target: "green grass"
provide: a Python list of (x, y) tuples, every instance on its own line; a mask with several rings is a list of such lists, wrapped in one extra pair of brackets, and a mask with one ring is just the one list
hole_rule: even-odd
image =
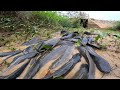
[(56, 12), (48, 11), (33, 11), (33, 16), (36, 21), (40, 23), (41, 26), (52, 26), (50, 27), (55, 26), (60, 26), (67, 27), (71, 27), (71, 23), (68, 17), (58, 15)]

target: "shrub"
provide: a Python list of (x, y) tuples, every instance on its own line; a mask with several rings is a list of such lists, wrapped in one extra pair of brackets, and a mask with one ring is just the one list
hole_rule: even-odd
[(42, 25), (45, 26), (59, 26), (60, 25), (64, 27), (71, 27), (71, 23), (68, 17), (58, 15), (56, 12), (50, 11), (33, 11), (33, 16), (36, 20), (38, 22)]
[(108, 29), (116, 30), (120, 30), (120, 21), (119, 22), (115, 22), (117, 23), (112, 27)]

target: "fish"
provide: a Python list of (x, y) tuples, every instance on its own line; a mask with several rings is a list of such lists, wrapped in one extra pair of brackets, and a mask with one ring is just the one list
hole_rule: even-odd
[(35, 44), (41, 41), (39, 39), (38, 37), (35, 37), (31, 39), (30, 40), (23, 43), (22, 42), (22, 46), (25, 46)]
[(93, 41), (94, 43), (94, 39), (92, 37), (88, 37), (88, 44), (92, 44)]
[(82, 40), (82, 37), (80, 36), (75, 36), (74, 39), (78, 39)]
[(0, 57), (9, 56), (10, 55), (14, 55), (18, 54), (22, 52), (21, 50), (15, 50), (17, 51), (7, 52), (0, 53)]
[(67, 41), (61, 41), (56, 45), (60, 46), (58, 45), (64, 45), (73, 46), (75, 44), (73, 42)]
[(63, 74), (64, 79), (73, 79), (73, 78), (78, 71), (79, 71), (80, 67), (82, 64), (81, 60), (80, 62), (76, 63), (71, 69), (72, 70), (68, 71), (64, 76)]
[[(40, 67), (40, 60), (41, 58), (39, 58), (35, 61), (35, 63), (32, 65), (32, 67), (28, 70), (28, 73), (25, 75), (24, 79), (32, 79), (32, 77), (34, 77), (35, 74), (37, 73)], [(40, 55), (44, 57), (45, 55)], [(41, 48), (42, 49), (42, 48)], [(47, 54), (46, 55), (47, 55)]]
[(24, 70), (20, 75), (20, 76), (16, 78), (18, 79), (24, 79), (25, 75), (29, 72), (29, 70), (33, 65), (34, 61), (35, 63), (35, 58), (31, 59), (29, 63)]
[(79, 71), (77, 72), (73, 78), (74, 79), (88, 79), (89, 68), (88, 64), (82, 64)]
[(33, 76), (34, 78), (34, 76), (38, 71), (40, 67), (39, 62), (39, 60), (36, 60), (36, 61), (28, 70), (26, 74), (23, 78), (24, 79), (32, 79)]
[(66, 39), (66, 41), (74, 42), (74, 43), (78, 42), (78, 39), (77, 39), (71, 38), (73, 39)]
[(110, 73), (111, 69), (111, 67), (109, 63), (103, 58), (95, 52), (93, 48), (89, 46), (86, 46), (86, 47), (94, 61), (94, 62), (96, 65), (96, 66), (101, 72), (106, 73)]
[(23, 78), (24, 79), (32, 79), (32, 78), (38, 71), (40, 67), (40, 66), (39, 62), (40, 64), (40, 58), (45, 55), (41, 54), (39, 54), (37, 57), (33, 58), (33, 59), (29, 66), (30, 66), (27, 71)]
[(54, 46), (58, 45), (57, 44), (60, 40), (60, 38), (54, 38), (50, 39), (46, 41), (45, 40), (45, 45), (49, 45), (54, 47)]
[(66, 36), (64, 36), (59, 39), (63, 40), (73, 38), (75, 34), (74, 33), (70, 33)]
[(95, 44), (87, 44), (87, 45), (97, 49), (101, 49), (101, 46), (98, 45), (94, 43)]
[(29, 59), (27, 59), (27, 60), (17, 65), (13, 65), (15, 66), (13, 67), (7, 71), (3, 72), (1, 76), (0, 75), (0, 79), (15, 79), (20, 75), (27, 65), (29, 61)]
[(81, 45), (85, 46), (88, 42), (88, 38), (84, 37), (81, 42)]
[(33, 46), (32, 44), (31, 46), (30, 46), (23, 50), (23, 54), (27, 54), (34, 51)]
[(14, 59), (10, 64), (6, 70), (8, 70), (13, 67), (13, 66), (18, 64), (23, 61), (27, 59), (30, 59), (34, 57), (37, 53), (36, 52), (32, 52), (30, 53), (25, 55), (21, 55), (14, 58)]
[(55, 71), (55, 72), (51, 74), (46, 76), (44, 79), (49, 79), (53, 77), (53, 76), (58, 77), (62, 76), (63, 75), (71, 69), (72, 69), (75, 64), (79, 62), (81, 57), (80, 56), (79, 54), (74, 54), (76, 55), (73, 55), (72, 59), (64, 65), (59, 69)]
[(99, 34), (88, 32), (85, 31), (84, 34), (89, 35), (97, 35)]
[(52, 69), (56, 68), (60, 66), (60, 67), (69, 61), (72, 57), (73, 49), (74, 51), (75, 47), (74, 45), (72, 46), (68, 46), (68, 47), (64, 53), (64, 54), (60, 59), (53, 63), (53, 65), (49, 68)]
[(97, 49), (100, 49), (101, 48), (98, 44), (94, 43), (93, 44), (94, 40), (92, 37), (88, 37), (88, 41), (87, 45), (93, 47)]
[(11, 63), (14, 59), (16, 57), (23, 54), (21, 53), (23, 52), (17, 54), (11, 55), (10, 55), (4, 58), (3, 61), (4, 63), (4, 61), (8, 63)]
[(95, 77), (95, 65), (93, 60), (88, 51), (84, 46), (80, 46), (79, 49), (80, 53), (85, 59), (89, 66), (89, 68), (88, 79), (94, 79)]
[(60, 58), (64, 53), (66, 49), (68, 46), (67, 45), (63, 45), (53, 50), (48, 54), (44, 57), (42, 58), (41, 59), (39, 65), (40, 65), (40, 69), (37, 73), (33, 78), (34, 79), (39, 79), (45, 76), (47, 72), (47, 71), (53, 62)]

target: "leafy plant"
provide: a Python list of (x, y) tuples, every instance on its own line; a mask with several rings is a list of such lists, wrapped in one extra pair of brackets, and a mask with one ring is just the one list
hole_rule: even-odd
[(47, 50), (52, 50), (53, 48), (53, 47), (49, 45), (45, 45), (41, 48)]
[(95, 42), (97, 42), (101, 37), (99, 34), (96, 38), (95, 36)]
[(75, 42), (75, 45), (76, 47), (80, 46), (81, 42), (80, 38), (76, 44)]
[(13, 47), (8, 47), (9, 50), (14, 51), (17, 49)]
[(107, 33), (99, 32), (99, 34), (96, 38), (95, 36), (95, 42), (98, 42), (96, 41), (101, 40), (107, 36)]

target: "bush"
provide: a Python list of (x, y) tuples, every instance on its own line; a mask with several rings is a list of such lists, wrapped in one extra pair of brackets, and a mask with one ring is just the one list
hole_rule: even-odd
[(116, 23), (115, 26), (112, 27), (113, 30), (120, 30), (120, 21)]
[(59, 19), (59, 24), (64, 27), (72, 27), (72, 24), (69, 18), (64, 16), (60, 16)]
[(117, 26), (116, 24), (115, 29), (120, 30), (120, 22), (117, 22)]
[(64, 27), (71, 27), (71, 23), (68, 17), (58, 15), (56, 12), (48, 11), (33, 11), (33, 15), (34, 19), (37, 19), (35, 20), (41, 24), (41, 25), (46, 26), (59, 26), (60, 25)]
[(74, 28), (80, 28), (81, 27), (80, 23), (80, 19), (78, 18), (71, 18), (72, 26)]
[(78, 20), (77, 20), (73, 22), (73, 28), (79, 28), (80, 26), (80, 24)]

